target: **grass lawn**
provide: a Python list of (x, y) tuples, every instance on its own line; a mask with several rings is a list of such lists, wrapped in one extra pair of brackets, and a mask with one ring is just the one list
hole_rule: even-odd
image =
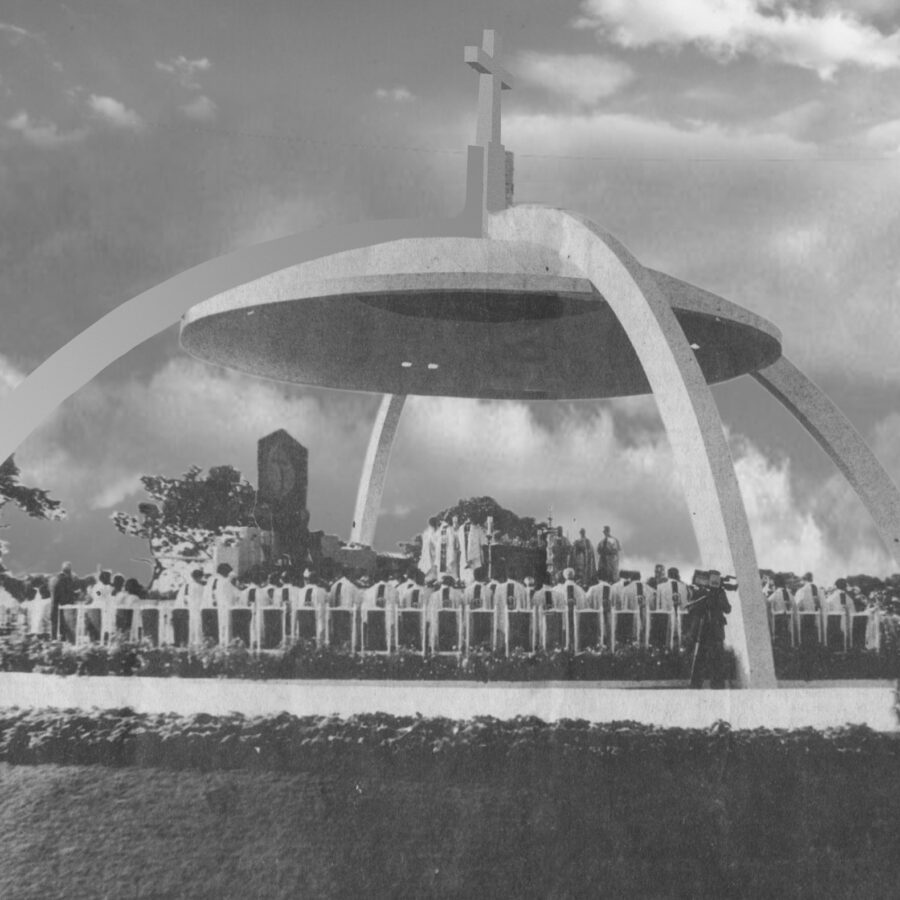
[(814, 760), (785, 759), (781, 770), (757, 774), (725, 765), (713, 772), (697, 772), (683, 758), (649, 771), (645, 779), (612, 775), (580, 764), (576, 757), (569, 766), (502, 767), (490, 776), (455, 766), (355, 766), (333, 774), (284, 774), (268, 771), (208, 772), (90, 766), (0, 766), (0, 898), (61, 898), (452, 897), (729, 897), (896, 897), (900, 874), (896, 851), (900, 829), (900, 779), (889, 761), (851, 760), (823, 771)]

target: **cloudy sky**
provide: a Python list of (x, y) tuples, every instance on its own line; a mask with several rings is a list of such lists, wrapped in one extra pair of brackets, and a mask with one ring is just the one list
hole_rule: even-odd
[[(900, 480), (900, 218), (900, 9), (890, 0), (833, 3), (816, 0), (588, 0), (550, 4), (533, 0), (465, 0), (461, 2), (238, 0), (0, 1), (0, 395), (92, 322), (131, 297), (192, 265), (247, 245), (330, 223), (404, 216), (452, 216), (463, 203), (465, 148), (474, 138), (476, 76), (462, 61), (464, 44), (478, 42), (482, 27), (498, 28), (517, 89), (504, 93), (503, 142), (516, 153), (516, 200), (571, 207), (614, 233), (645, 263), (724, 295), (772, 320), (783, 331), (785, 352), (840, 405), (895, 477)], [(11, 568), (51, 570), (67, 557), (84, 573), (100, 563), (145, 577), (141, 545), (116, 534), (109, 513), (136, 507), (141, 473), (179, 474), (191, 465), (235, 464), (254, 483), (257, 438), (282, 426), (309, 447), (311, 526), (348, 537), (356, 485), (378, 396), (311, 390), (256, 380), (197, 363), (180, 351), (174, 326), (128, 354), (63, 405), (16, 453), (26, 478), (62, 499), (70, 514), (64, 523), (33, 523), (7, 510)], [(462, 497), (489, 494), (511, 509), (599, 534), (607, 521), (624, 542), (628, 563), (693, 565), (697, 547), (653, 399), (548, 405), (411, 398), (401, 424), (376, 542), (384, 550), (420, 529), (425, 517)], [(762, 566), (815, 571), (824, 581), (846, 572), (894, 572), (863, 509), (810, 438), (752, 381), (743, 379), (714, 389), (730, 438)]]

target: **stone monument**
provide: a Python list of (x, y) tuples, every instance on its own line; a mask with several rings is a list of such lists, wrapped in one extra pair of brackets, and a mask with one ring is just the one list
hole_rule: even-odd
[(258, 516), (265, 529), (272, 532), (271, 563), (281, 559), (288, 561), (293, 566), (304, 566), (307, 557), (309, 538), (307, 500), (308, 478), (308, 450), (282, 428), (258, 440)]

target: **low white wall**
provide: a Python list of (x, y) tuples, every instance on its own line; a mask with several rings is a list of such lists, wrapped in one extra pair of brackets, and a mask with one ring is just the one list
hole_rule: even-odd
[(563, 718), (584, 719), (597, 722), (631, 720), (660, 726), (705, 728), (721, 718), (736, 728), (824, 728), (863, 723), (878, 731), (898, 731), (894, 689), (890, 683), (870, 682), (852, 686), (790, 687), (768, 690), (702, 691), (607, 686), (564, 682), (524, 683), (330, 681), (255, 681), (120, 677), (68, 677), (3, 672), (0, 676), (0, 705), (7, 707), (106, 708), (127, 707), (143, 712), (275, 714), (284, 711), (297, 715), (348, 715), (377, 711), (400, 715), (428, 715), (464, 719), (483, 714), (507, 719), (518, 715), (532, 715), (548, 721)]

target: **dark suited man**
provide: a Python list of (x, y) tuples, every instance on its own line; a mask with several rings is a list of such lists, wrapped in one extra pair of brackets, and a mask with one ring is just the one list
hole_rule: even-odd
[(689, 616), (690, 645), (695, 649), (691, 677), (691, 688), (701, 688), (708, 677), (711, 689), (725, 689), (726, 663), (724, 644), (726, 615), (732, 611), (719, 571), (710, 570), (708, 585), (700, 585), (689, 604), (684, 606)]
[(57, 640), (59, 631), (59, 606), (64, 605), (70, 605), (76, 602), (76, 586), (72, 571), (71, 563), (65, 562), (60, 571), (51, 581), (50, 589), (52, 601), (51, 606), (51, 638)]

